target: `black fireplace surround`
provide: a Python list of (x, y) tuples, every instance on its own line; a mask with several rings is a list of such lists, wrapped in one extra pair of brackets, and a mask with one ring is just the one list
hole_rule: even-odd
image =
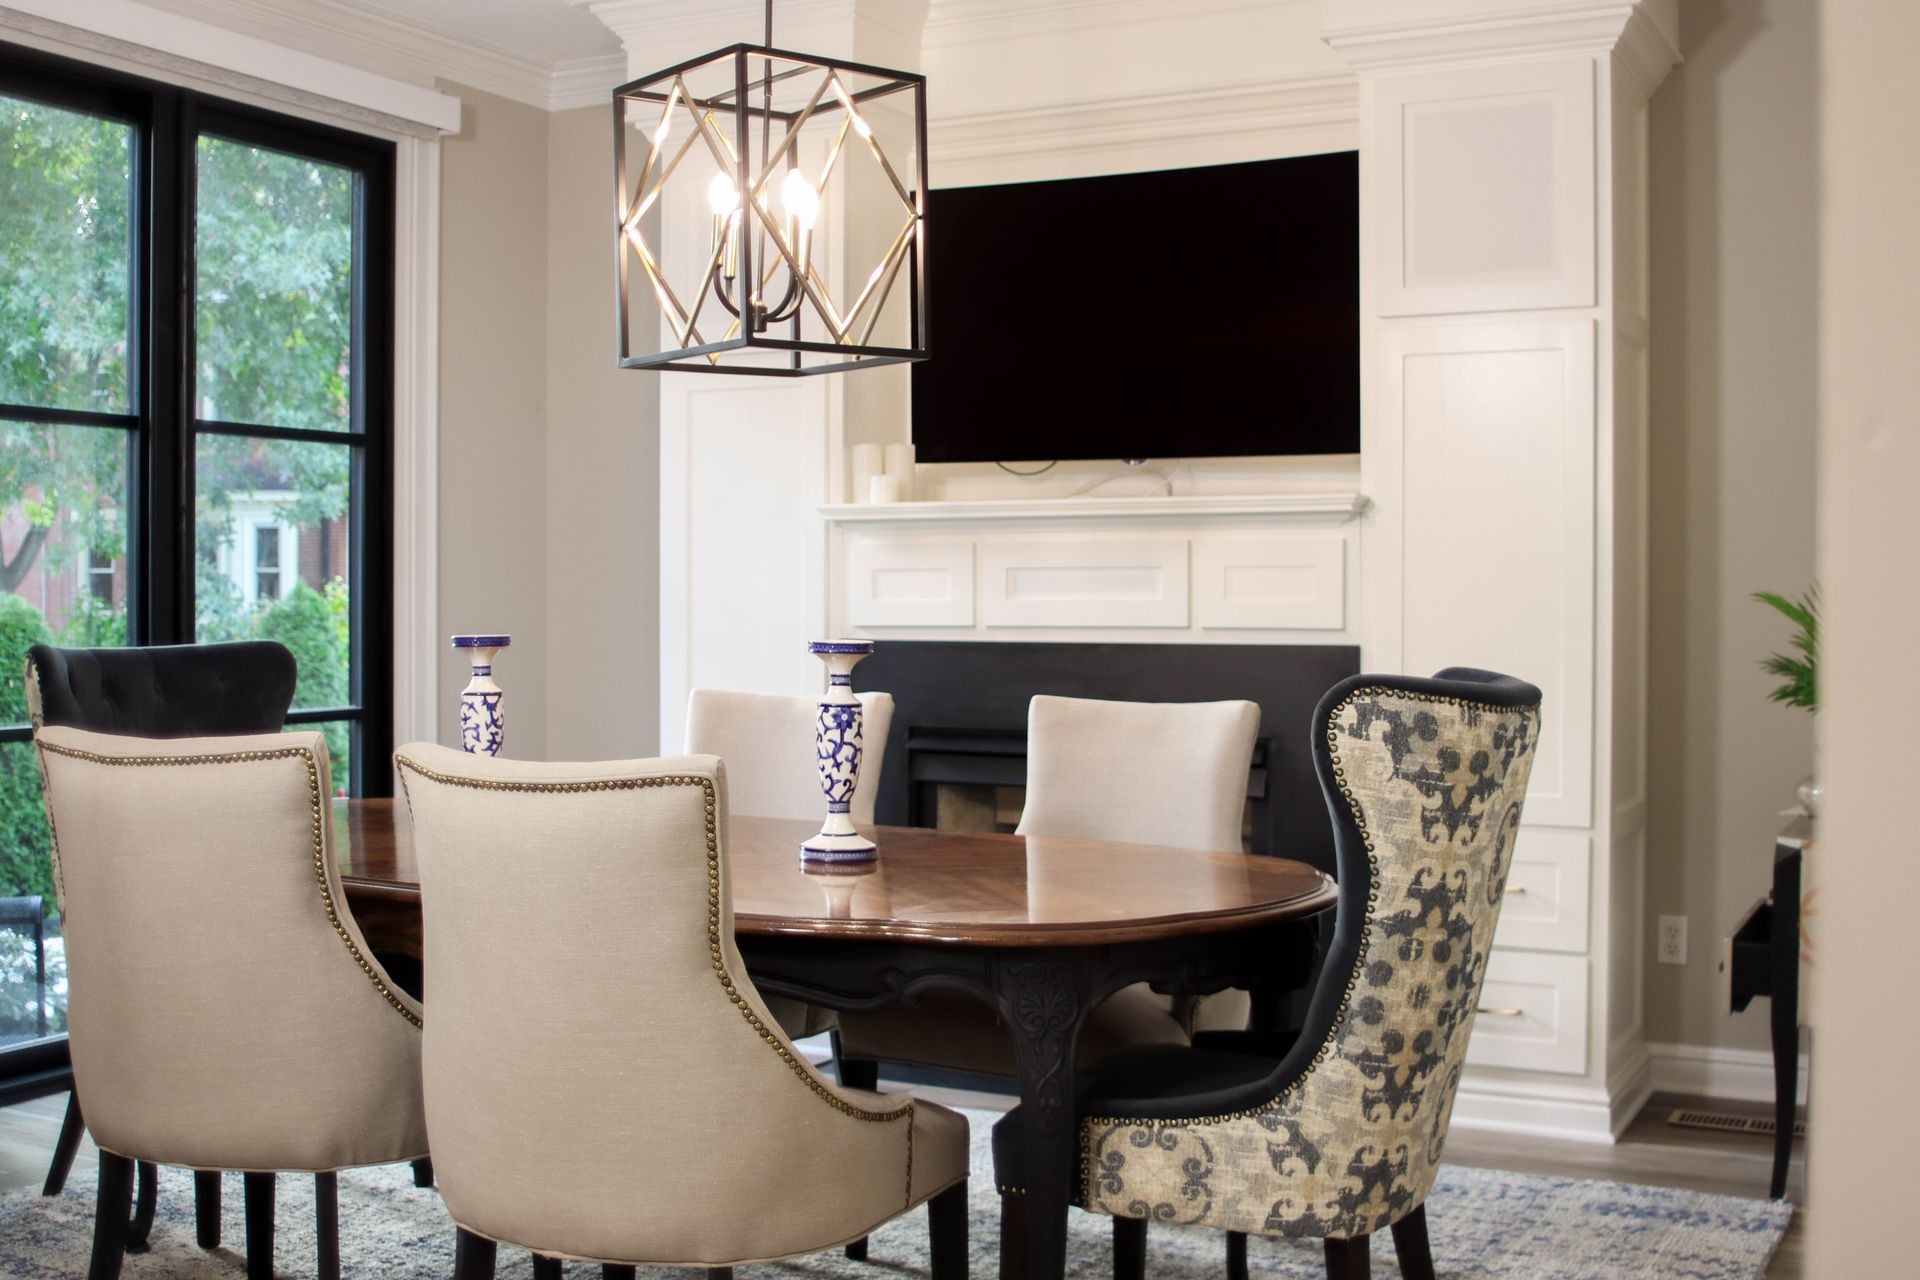
[(1331, 827), (1311, 761), (1309, 738), (1312, 711), (1325, 690), (1359, 670), (1359, 649), (1349, 645), (1201, 645), (1090, 643), (882, 641), (855, 671), (856, 688), (890, 692), (896, 707), (876, 798), (876, 820), (883, 825), (933, 825), (935, 792), (941, 783), (1024, 785), (1027, 708), (1033, 695), (1164, 702), (1253, 701), (1261, 708), (1260, 727), (1248, 783), (1253, 853), (1293, 857), (1332, 873), (1334, 866)]

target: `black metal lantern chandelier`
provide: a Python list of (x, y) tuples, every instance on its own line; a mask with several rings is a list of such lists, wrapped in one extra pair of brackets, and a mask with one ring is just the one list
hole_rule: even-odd
[[(765, 45), (739, 44), (629, 82), (615, 90), (618, 351), (621, 367), (796, 376), (927, 359), (925, 77), (772, 48), (772, 2), (767, 0)], [(634, 351), (640, 316), (658, 311), (658, 349)]]

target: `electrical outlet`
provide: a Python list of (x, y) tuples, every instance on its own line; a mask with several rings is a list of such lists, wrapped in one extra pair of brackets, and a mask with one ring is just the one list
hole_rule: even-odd
[(1658, 922), (1657, 945), (1657, 959), (1660, 963), (1682, 965), (1686, 963), (1688, 923), (1686, 916), (1660, 916)]

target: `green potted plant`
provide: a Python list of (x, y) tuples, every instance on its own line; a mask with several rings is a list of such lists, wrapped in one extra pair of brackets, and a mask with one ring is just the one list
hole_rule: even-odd
[[(1761, 669), (1783, 680), (1770, 694), (1772, 700), (1814, 713), (1818, 704), (1819, 598), (1817, 584), (1796, 600), (1775, 592), (1755, 592), (1753, 598), (1777, 611), (1795, 626), (1789, 638), (1790, 653), (1774, 653), (1761, 661)], [(1822, 794), (1816, 775), (1810, 775), (1799, 787), (1800, 801), (1810, 815), (1816, 812)]]

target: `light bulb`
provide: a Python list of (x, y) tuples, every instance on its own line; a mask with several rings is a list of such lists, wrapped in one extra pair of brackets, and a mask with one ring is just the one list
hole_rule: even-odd
[(739, 200), (738, 194), (730, 176), (724, 172), (716, 173), (708, 188), (708, 200), (711, 211), (715, 217), (724, 218), (731, 216), (738, 208)]
[(800, 169), (788, 170), (781, 188), (781, 202), (786, 211), (802, 230), (812, 231), (820, 210), (819, 194)]

